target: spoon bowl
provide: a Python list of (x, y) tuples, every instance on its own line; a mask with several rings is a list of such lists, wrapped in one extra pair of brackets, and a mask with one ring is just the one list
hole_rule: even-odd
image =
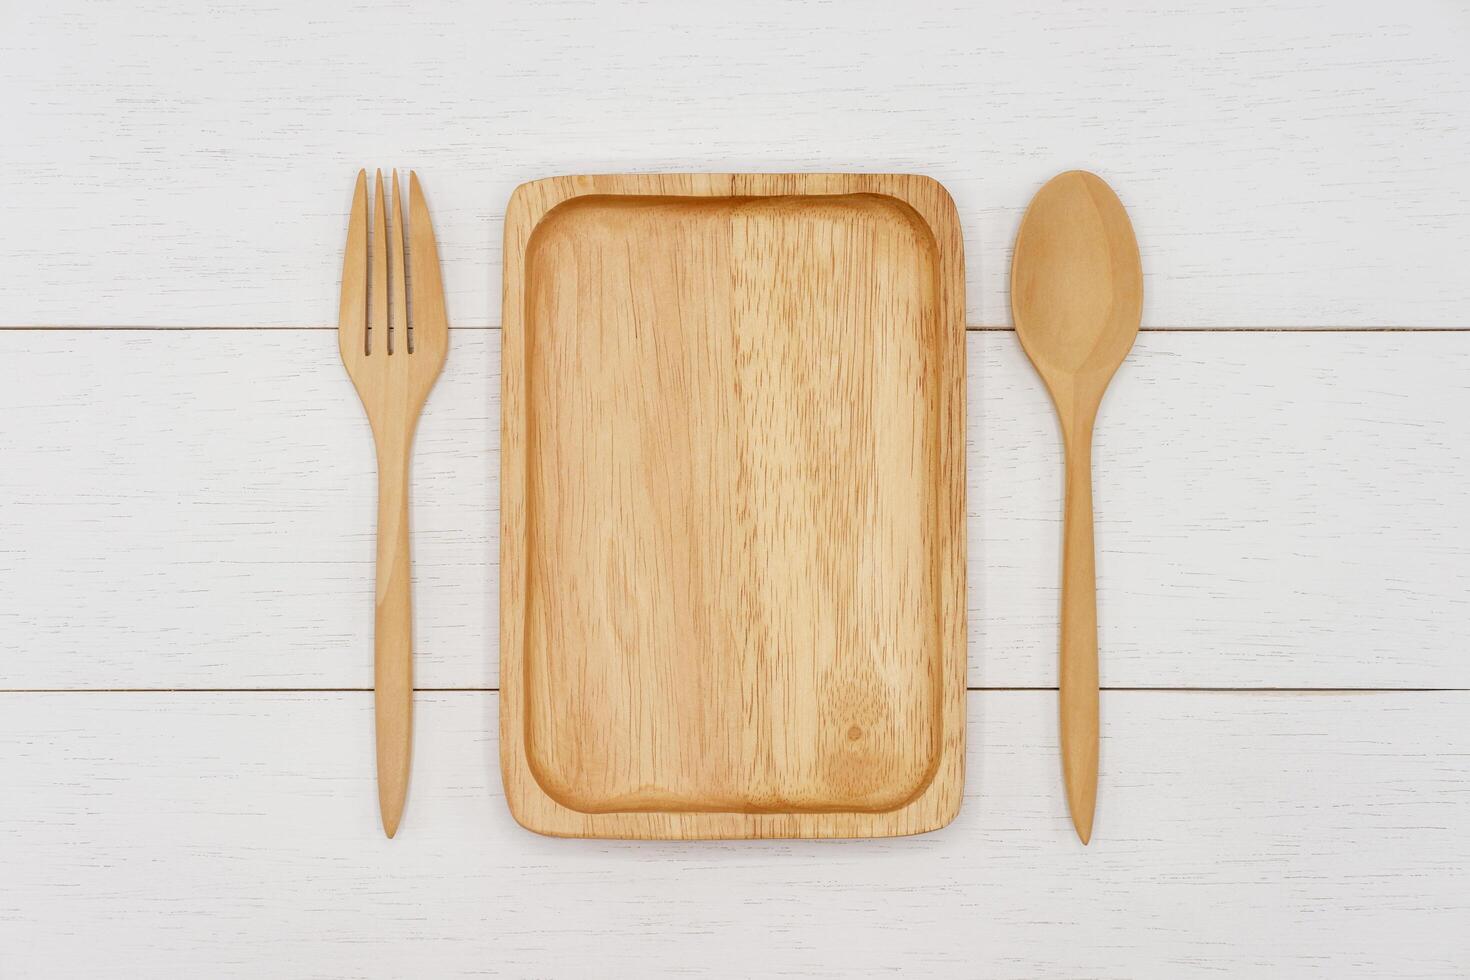
[(1142, 301), (1142, 266), (1131, 222), (1118, 197), (1100, 177), (1084, 171), (1068, 171), (1048, 181), (1033, 198), (1022, 221), (1014, 253), (1011, 282), (1013, 315), (1019, 340), (1053, 396), (1080, 383), (1099, 396), (1134, 343), (1140, 325)]

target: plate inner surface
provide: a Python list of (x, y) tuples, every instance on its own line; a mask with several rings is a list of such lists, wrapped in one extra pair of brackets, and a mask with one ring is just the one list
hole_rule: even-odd
[(942, 676), (936, 530), (939, 250), (927, 226), (907, 203), (879, 194), (734, 198), (583, 196), (554, 208), (534, 229), (526, 254), (527, 581), (525, 670), (526, 750), (532, 773), (545, 792), (566, 807), (586, 813), (628, 811), (887, 812), (914, 800), (932, 779), (940, 753)]

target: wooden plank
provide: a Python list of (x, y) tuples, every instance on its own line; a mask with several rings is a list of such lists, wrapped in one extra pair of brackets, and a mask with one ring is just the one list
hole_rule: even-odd
[[(42, 331), (0, 334), (0, 595), (0, 688), (369, 687), (370, 683), (374, 483), (371, 438), (328, 331), (194, 333)], [(1106, 686), (1470, 687), (1461, 641), (1470, 628), (1470, 534), (1455, 487), (1470, 477), (1470, 452), (1460, 426), (1470, 395), (1470, 334), (1274, 334), (1144, 334), (1104, 400), (1095, 453), (1102, 684)], [(995, 687), (1053, 685), (1060, 526), (1061, 453), (1052, 406), (1010, 334), (969, 335), (969, 685)], [(417, 678), (422, 687), (494, 687), (497, 614), (498, 332), (458, 332), (423, 419), (414, 464)]]
[(0, 264), (10, 271), (0, 324), (329, 324), (353, 175), (359, 167), (414, 167), (425, 180), (441, 241), (451, 323), (498, 323), (501, 216), (516, 183), (553, 174), (632, 171), (913, 171), (940, 178), (956, 196), (967, 238), (971, 323), (1006, 324), (1008, 255), (1022, 208), (1046, 177), (1079, 165), (1099, 170), (1117, 189), (1136, 222), (1147, 274), (1145, 325), (1469, 325), (1470, 188), (1463, 179), (1470, 129), (1460, 123), (1470, 95), (1470, 24), (1457, 5), (1435, 0), (1137, 5), (934, 2), (923, 8), (870, 4), (859, 17), (771, 0), (704, 9), (673, 3), (470, 4), (442, 10), (406, 3), (303, 17), (295, 7), (157, 0), (142, 10), (101, 0), (9, 4), (0, 38), (0, 169), (19, 178), (0, 199)]
[(387, 842), (377, 827), (369, 694), (120, 694), (0, 696), (0, 868), (0, 971), (6, 976), (261, 976), (570, 975), (635, 976), (863, 975), (1172, 977), (1185, 974), (1384, 977), (1451, 976), (1470, 960), (1464, 869), (1470, 861), (1469, 694), (1264, 695), (1108, 691), (1103, 697), (1103, 773), (1096, 837), (1084, 851), (1069, 827), (1056, 758), (1054, 697), (1041, 691), (971, 694), (968, 801), (951, 827), (924, 837), (842, 842), (654, 843), (558, 840), (531, 835), (511, 822), (496, 771), (494, 695), (464, 692), (422, 696), (413, 790), (398, 839)]

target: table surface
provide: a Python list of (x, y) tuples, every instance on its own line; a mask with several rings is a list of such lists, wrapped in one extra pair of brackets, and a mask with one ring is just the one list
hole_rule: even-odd
[[(1456, 976), (1470, 966), (1470, 518), (1466, 503), (1470, 398), (1470, 12), (1455, 2), (1137, 5), (636, 2), (253, 4), (55, 0), (0, 5), (0, 548), (0, 976), (412, 976)], [(654, 170), (918, 171), (947, 184), (963, 218), (968, 266), (969, 753), (966, 806), (950, 828), (918, 838), (849, 842), (630, 843), (549, 840), (520, 830), (506, 811), (496, 763), (500, 234), (512, 187), (548, 174)], [(1047, 176), (1077, 166), (1101, 172), (1131, 209), (1147, 271), (1144, 332), (1103, 406), (1095, 449), (1103, 735), (1098, 823), (1091, 847), (1078, 845), (1065, 810), (1054, 728), (1061, 449), (1048, 401), (1008, 329), (1008, 254), (1022, 208)], [(373, 462), (368, 427), (335, 352), (336, 287), (352, 177), (359, 166), (415, 168), (435, 210), (453, 330), (447, 369), (426, 410), (414, 462), (418, 700), (415, 773), (400, 838), (381, 838), (372, 763)]]

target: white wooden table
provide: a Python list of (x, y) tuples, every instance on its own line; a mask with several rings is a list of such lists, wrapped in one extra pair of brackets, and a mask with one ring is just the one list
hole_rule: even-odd
[[(1449, 977), (1470, 971), (1470, 613), (1470, 12), (1452, 0), (1141, 5), (994, 3), (394, 3), (371, 6), (13, 0), (0, 11), (0, 735), (0, 977), (279, 977), (598, 976)], [(500, 215), (515, 183), (555, 173), (658, 170), (920, 170), (949, 186), (963, 215), (969, 270), (970, 741), (966, 806), (953, 826), (926, 837), (866, 842), (618, 843), (544, 840), (513, 825), (495, 765)], [(1107, 176), (1132, 211), (1148, 274), (1144, 332), (1103, 408), (1096, 451), (1104, 737), (1099, 815), (1092, 847), (1079, 847), (1065, 812), (1054, 732), (1060, 454), (1049, 404), (1008, 329), (1007, 255), (1021, 210), (1044, 178), (1077, 165)], [(425, 181), (440, 237), (453, 330), (448, 366), (424, 417), (415, 464), (419, 706), (414, 781), (398, 840), (379, 831), (371, 748), (372, 455), (365, 419), (335, 353), (336, 286), (352, 175), (359, 166), (414, 167)]]

